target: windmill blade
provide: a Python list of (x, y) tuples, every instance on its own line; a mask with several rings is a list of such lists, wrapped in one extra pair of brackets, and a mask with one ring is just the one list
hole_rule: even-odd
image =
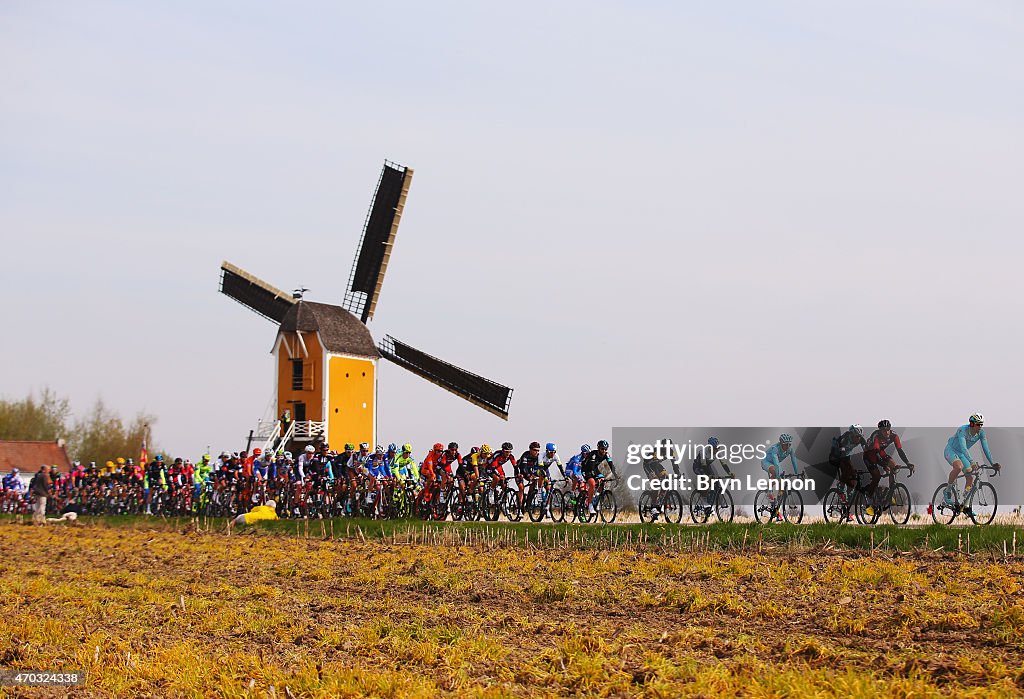
[(291, 295), (269, 284), (224, 260), (221, 266), (220, 291), (259, 314), (277, 323), (281, 322), (287, 312), (296, 301)]
[(382, 356), (427, 380), (506, 420), (513, 390), (507, 387), (472, 373), (418, 350), (387, 335), (378, 347)]
[(346, 294), (342, 306), (366, 323), (373, 316), (412, 179), (413, 170), (390, 162), (386, 160), (364, 225), (363, 232), (350, 275)]

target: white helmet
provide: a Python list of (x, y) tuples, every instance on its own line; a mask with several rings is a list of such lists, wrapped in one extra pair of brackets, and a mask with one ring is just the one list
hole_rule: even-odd
[(305, 448), (305, 452), (308, 453), (314, 453), (316, 448), (312, 445), (307, 445)]
[(276, 501), (272, 499), (266, 501), (266, 506), (271, 508), (276, 509)]
[(855, 433), (863, 437), (864, 431), (863, 427), (859, 424), (854, 424), (849, 427), (849, 431), (855, 432)]
[(973, 424), (984, 425), (984, 416), (980, 412), (976, 412), (969, 417), (969, 422)]

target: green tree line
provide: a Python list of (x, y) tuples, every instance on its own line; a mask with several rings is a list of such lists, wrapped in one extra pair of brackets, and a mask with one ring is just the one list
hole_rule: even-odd
[(147, 441), (149, 455), (155, 455), (158, 451), (151, 439), (151, 429), (157, 418), (141, 412), (127, 421), (99, 399), (80, 417), (74, 419), (68, 398), (61, 398), (49, 388), (43, 388), (37, 397), (33, 392), (23, 399), (10, 400), (0, 397), (0, 440), (20, 440), (53, 441), (64, 438), (70, 458), (87, 463), (93, 460), (99, 464), (121, 457), (138, 459), (143, 439)]

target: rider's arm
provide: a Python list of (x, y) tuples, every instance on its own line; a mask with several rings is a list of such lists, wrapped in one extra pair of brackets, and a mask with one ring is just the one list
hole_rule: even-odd
[(910, 461), (902, 447), (902, 445), (899, 436), (894, 434), (894, 445), (896, 450), (904, 464), (908, 466), (910, 465)]
[(799, 473), (799, 468), (795, 456), (795, 449), (791, 448), (789, 452), (790, 459), (794, 474)]
[(987, 438), (985, 431), (982, 428), (980, 435), (980, 439), (985, 456), (989, 463), (989, 465), (993, 465), (994, 461), (991, 454)]
[[(965, 429), (961, 428), (956, 431), (955, 436), (959, 453), (965, 455), (969, 455), (968, 447), (966, 441)], [(964, 464), (965, 467), (970, 465), (968, 464)]]

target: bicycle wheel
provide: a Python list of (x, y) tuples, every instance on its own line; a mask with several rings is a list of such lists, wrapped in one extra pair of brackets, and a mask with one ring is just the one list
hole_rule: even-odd
[(527, 504), (527, 513), (531, 522), (538, 523), (543, 520), (547, 498), (546, 491), (542, 489), (538, 489), (529, 498)]
[(560, 523), (564, 521), (565, 515), (565, 499), (563, 493), (558, 490), (553, 490), (550, 496), (550, 514), (553, 522)]
[(847, 522), (845, 500), (846, 502), (845, 493), (837, 487), (833, 487), (827, 493), (822, 503), (823, 515), (826, 522), (832, 524)]
[(975, 524), (984, 526), (990, 524), (994, 519), (996, 512), (998, 499), (996, 491), (990, 483), (985, 482), (979, 483), (971, 499), (970, 506), (969, 515)]
[(638, 503), (638, 513), (642, 523), (650, 523), (655, 519), (652, 511), (654, 506), (654, 499), (650, 491), (643, 491), (640, 496)]
[(909, 520), (912, 508), (911, 498), (909, 490), (904, 484), (900, 483), (895, 485), (891, 493), (889, 494), (887, 506), (889, 516), (894, 525), (905, 526)]
[(598, 511), (602, 522), (608, 524), (614, 522), (617, 516), (618, 509), (616, 499), (614, 495), (611, 491), (603, 491), (600, 496), (596, 508)]
[(519, 507), (519, 501), (518, 499), (519, 493), (518, 489), (509, 488), (504, 491), (503, 503), (502, 510), (508, 520), (512, 522), (519, 522), (522, 518), (522, 513)]
[(758, 490), (755, 496), (754, 505), (754, 515), (757, 522), (763, 524), (769, 523), (773, 521), (778, 511), (776, 502), (772, 498), (770, 492), (766, 490)]
[(800, 524), (804, 514), (804, 505), (802, 497), (799, 491), (792, 490), (785, 493), (782, 506), (784, 520), (791, 524)]
[(949, 486), (944, 483), (937, 487), (931, 500), (930, 507), (934, 522), (938, 524), (951, 524), (958, 513), (958, 508), (955, 503), (955, 494), (953, 497), (953, 504), (947, 504), (945, 500), (945, 494)]
[[(863, 525), (874, 525), (878, 520), (880, 515), (879, 508), (874, 507), (872, 498), (865, 492), (859, 491), (856, 495), (853, 502), (853, 509), (857, 522)], [(868, 514), (869, 506), (873, 512)]]
[(696, 490), (691, 492), (689, 500), (689, 509), (691, 521), (696, 524), (703, 524), (707, 522), (711, 512), (705, 501), (710, 494), (705, 491)]
[(718, 492), (717, 497), (713, 505), (714, 510), (717, 520), (721, 522), (732, 522), (735, 512), (734, 502), (730, 492), (726, 491)]
[(673, 524), (679, 524), (683, 515), (683, 504), (681, 495), (676, 491), (669, 491), (666, 495), (663, 504), (663, 512), (666, 523)]

